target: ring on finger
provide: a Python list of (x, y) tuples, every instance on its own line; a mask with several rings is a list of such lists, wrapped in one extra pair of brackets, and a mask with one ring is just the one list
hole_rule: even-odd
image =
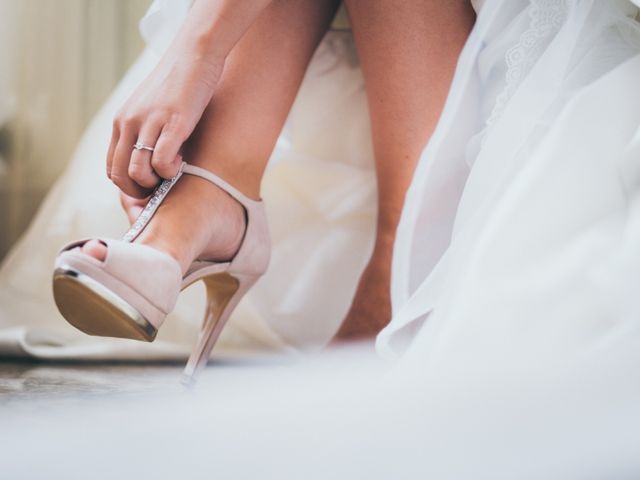
[(147, 145), (142, 142), (138, 140), (134, 145), (133, 148), (136, 150), (146, 150), (152, 152), (154, 151), (154, 147), (152, 146)]

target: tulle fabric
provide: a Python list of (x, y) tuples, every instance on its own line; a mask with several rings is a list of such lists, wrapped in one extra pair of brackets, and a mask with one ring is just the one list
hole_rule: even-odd
[(392, 284), (394, 320), (378, 337), (378, 351), (391, 358), (405, 354), (406, 362), (441, 367), (446, 363), (463, 369), (538, 361), (553, 355), (581, 356), (599, 348), (616, 348), (640, 343), (639, 302), (632, 292), (640, 277), (640, 211), (639, 168), (640, 112), (636, 107), (640, 98), (640, 33), (636, 7), (627, 1), (494, 1), (485, 1), (473, 33), (464, 50), (442, 119), (420, 162), (409, 192), (398, 233)]

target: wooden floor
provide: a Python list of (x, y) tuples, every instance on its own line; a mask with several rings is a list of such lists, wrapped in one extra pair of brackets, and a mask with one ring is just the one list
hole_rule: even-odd
[(57, 364), (46, 364), (27, 362), (0, 362), (0, 404), (35, 402), (40, 400), (53, 401), (64, 401), (72, 397), (84, 397), (152, 392), (161, 390), (172, 382), (177, 384), (180, 378), (182, 367), (178, 365), (157, 365), (97, 364), (91, 365)]
[[(56, 403), (63, 407), (69, 399), (81, 399), (88, 402), (94, 397), (104, 400), (110, 398), (117, 402), (119, 397), (125, 398), (132, 395), (150, 395), (178, 393), (186, 390), (181, 383), (183, 363), (158, 363), (154, 364), (118, 363), (57, 363), (22, 361), (0, 361), (0, 406), (7, 408), (17, 404), (26, 405), (31, 404), (36, 405), (45, 400), (47, 404)], [(253, 375), (258, 370), (266, 368), (278, 361), (274, 359), (248, 360), (212, 360), (202, 374), (198, 386), (202, 385), (201, 390), (205, 390), (207, 384), (214, 385), (219, 381), (227, 382), (229, 376)]]

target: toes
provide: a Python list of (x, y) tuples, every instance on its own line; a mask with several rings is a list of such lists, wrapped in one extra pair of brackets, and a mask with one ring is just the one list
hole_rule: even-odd
[(106, 245), (101, 242), (97, 240), (90, 240), (82, 246), (82, 252), (95, 258), (101, 261), (104, 261), (106, 257), (107, 249)]

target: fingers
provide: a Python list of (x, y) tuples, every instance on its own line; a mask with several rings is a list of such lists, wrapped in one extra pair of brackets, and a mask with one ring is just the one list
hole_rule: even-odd
[(120, 133), (118, 124), (114, 121), (112, 129), (112, 135), (108, 150), (107, 156), (106, 169), (107, 178), (111, 178), (111, 172), (113, 163), (113, 159), (115, 151), (115, 149), (119, 139)]
[(127, 195), (121, 192), (120, 195), (120, 199), (121, 205), (125, 212), (127, 216), (129, 223), (133, 224), (140, 214), (148, 201), (148, 198), (140, 199), (134, 198)]
[[(156, 186), (159, 181), (159, 177), (152, 168), (151, 162), (152, 152), (144, 149), (132, 149), (128, 171), (129, 177), (140, 186), (148, 189)], [(162, 123), (149, 121), (144, 123), (140, 130), (136, 140), (147, 146), (153, 147), (156, 143), (162, 127)]]
[(110, 179), (125, 193), (130, 196), (137, 198), (141, 198), (146, 197), (149, 193), (149, 189), (142, 187), (129, 177), (128, 171), (134, 144), (137, 138), (137, 132), (129, 127), (128, 129), (122, 130), (115, 148), (110, 174)]
[[(107, 156), (107, 175), (126, 195), (136, 198), (145, 198), (158, 183), (161, 177), (169, 179), (177, 174), (182, 160), (180, 149), (191, 131), (175, 120), (166, 121), (159, 117), (155, 120), (149, 115), (143, 120), (138, 117), (129, 117), (125, 114), (119, 113), (114, 120), (111, 142)], [(134, 144), (139, 141), (146, 145), (154, 148), (154, 152), (144, 149), (134, 149)]]
[(179, 169), (181, 161), (180, 148), (188, 136), (183, 128), (166, 124), (162, 130), (155, 147), (151, 161), (152, 168), (161, 178), (169, 179), (176, 175)]

